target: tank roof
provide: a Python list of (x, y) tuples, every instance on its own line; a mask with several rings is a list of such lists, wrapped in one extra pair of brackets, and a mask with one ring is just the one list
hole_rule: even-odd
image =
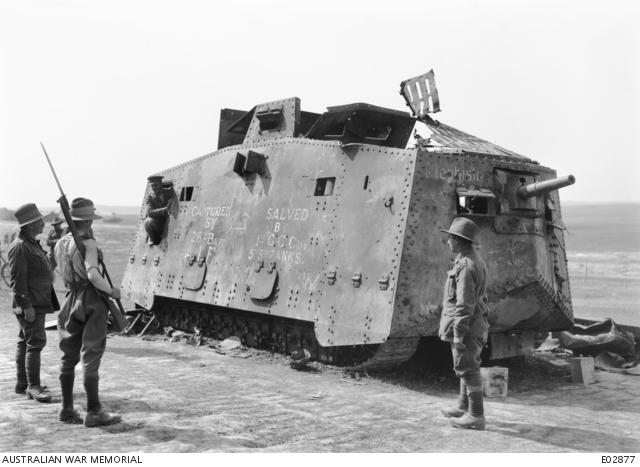
[(533, 162), (531, 159), (512, 151), (462, 131), (446, 124), (442, 123), (427, 116), (421, 119), (427, 126), (432, 133), (429, 138), (428, 146), (440, 147), (443, 149), (455, 149), (470, 153), (484, 154), (496, 156), (503, 156), (512, 157)]

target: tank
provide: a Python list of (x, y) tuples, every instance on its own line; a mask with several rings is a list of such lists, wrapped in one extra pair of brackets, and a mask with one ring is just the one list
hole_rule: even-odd
[(329, 107), (325, 113), (302, 112), (298, 97), (260, 104), (248, 111), (221, 109), (218, 150), (157, 173), (174, 192), (175, 196), (160, 244), (150, 246), (144, 224), (144, 203), (122, 284), (124, 295), (139, 307), (153, 311), (163, 325), (187, 331), (197, 328), (217, 340), (236, 335), (247, 345), (288, 353), (306, 348), (316, 360), (345, 365), (394, 366), (410, 358), (421, 339), (437, 336), (445, 278), (453, 260), (442, 233), (456, 216), (467, 216), (479, 225), (480, 253), (487, 262), (491, 358), (500, 358), (531, 352), (536, 334), (567, 329), (574, 324), (558, 188), (575, 182), (573, 177), (558, 178), (556, 172), (531, 159), (435, 120), (432, 115), (440, 109), (433, 71), (400, 83), (410, 113), (361, 103)]

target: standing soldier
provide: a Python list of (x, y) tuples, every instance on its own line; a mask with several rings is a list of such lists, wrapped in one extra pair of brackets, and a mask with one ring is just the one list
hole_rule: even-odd
[(54, 250), (55, 246), (62, 236), (63, 230), (61, 226), (63, 220), (57, 217), (50, 223), (53, 228), (48, 234), (46, 243), (50, 250), (49, 257), (52, 267), (52, 269), (55, 269), (57, 265), (55, 257)]
[(463, 217), (454, 218), (449, 230), (442, 230), (449, 234), (448, 245), (452, 253), (456, 255), (453, 269), (448, 272), (444, 293), (443, 307), (439, 331), (440, 340), (451, 342), (454, 371), (460, 379), (460, 393), (457, 406), (441, 410), (444, 415), (449, 418), (455, 427), (481, 430), (485, 429), (482, 380), (480, 374), (481, 352), (487, 340), (488, 334), (486, 282), (487, 270), (484, 262), (474, 249), (479, 228), (473, 221)]
[(163, 188), (163, 176), (149, 176), (148, 179), (152, 193), (148, 195), (145, 201), (146, 207), (146, 218), (144, 224), (149, 239), (148, 244), (151, 246), (161, 243), (163, 233), (175, 194), (172, 188)]
[(13, 298), (13, 308), (20, 326), (16, 350), (17, 382), (14, 391), (19, 394), (26, 393), (28, 398), (41, 402), (48, 402), (51, 398), (50, 394), (40, 382), (40, 366), (41, 352), (46, 343), (45, 322), (45, 315), (59, 309), (59, 305), (53, 287), (52, 269), (45, 250), (40, 245), (36, 238), (43, 231), (44, 225), (43, 216), (32, 202), (18, 208), (15, 213), (20, 229), (19, 237), (11, 243), (8, 253), (11, 275), (10, 287)]
[[(58, 318), (58, 328), (60, 336), (60, 348), (62, 352), (60, 380), (62, 396), (62, 408), (59, 413), (59, 420), (68, 423), (79, 423), (83, 421), (73, 405), (73, 390), (75, 375), (75, 367), (81, 359), (84, 372), (84, 384), (87, 400), (87, 412), (84, 418), (84, 427), (91, 427), (118, 423), (122, 417), (104, 412), (99, 399), (99, 367), (106, 345), (108, 307), (102, 294), (116, 298), (120, 298), (120, 289), (110, 286), (108, 282), (102, 275), (99, 268), (99, 251), (91, 229), (93, 220), (102, 218), (95, 214), (95, 209), (92, 201), (84, 198), (77, 198), (72, 201), (70, 213), (74, 225), (69, 227), (69, 232), (56, 244), (55, 253), (64, 280), (69, 292)], [(83, 243), (84, 257), (74, 242), (72, 230), (76, 231)]]

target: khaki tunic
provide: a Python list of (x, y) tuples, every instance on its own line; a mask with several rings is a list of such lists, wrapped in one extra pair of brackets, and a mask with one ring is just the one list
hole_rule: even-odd
[(10, 285), (13, 298), (12, 305), (13, 309), (33, 307), (38, 312), (51, 313), (60, 307), (53, 286), (53, 272), (46, 252), (35, 239), (21, 233), (19, 237), (14, 240), (8, 249), (8, 260), (10, 265), (11, 277)]
[(462, 378), (470, 391), (481, 391), (481, 381), (479, 373), (482, 351), (487, 341), (489, 328), (487, 319), (488, 313), (486, 286), (487, 269), (483, 260), (470, 248), (456, 256), (453, 269), (448, 272), (444, 290), (443, 307), (439, 332), (440, 338), (445, 341), (453, 342), (454, 337), (462, 341), (464, 348), (460, 349), (451, 343), (454, 370), (457, 376)]

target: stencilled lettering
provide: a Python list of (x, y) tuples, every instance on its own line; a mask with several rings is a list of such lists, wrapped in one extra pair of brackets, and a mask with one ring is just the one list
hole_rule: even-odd
[(449, 178), (455, 178), (458, 182), (481, 183), (484, 181), (484, 174), (473, 169), (468, 169), (460, 168), (456, 165), (450, 166), (449, 165), (441, 166), (436, 163), (434, 171), (428, 170), (426, 174), (427, 178), (433, 178), (445, 180)]

